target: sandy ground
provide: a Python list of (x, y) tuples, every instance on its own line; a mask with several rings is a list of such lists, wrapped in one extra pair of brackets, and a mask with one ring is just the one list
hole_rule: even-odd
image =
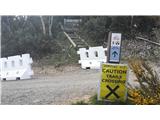
[(48, 71), (43, 71), (38, 68), (35, 68), (36, 75), (35, 75), (33, 79), (29, 80), (9, 81), (3, 81), (2, 84), (2, 104), (54, 104), (71, 104), (78, 100), (88, 99), (91, 95), (94, 95), (97, 91), (97, 87), (100, 77), (100, 72), (97, 70), (83, 70), (77, 67), (68, 67), (61, 71), (57, 70), (48, 68)]
[[(56, 69), (52, 66), (47, 66), (49, 67), (38, 68), (40, 67), (33, 67), (35, 74), (32, 80), (7, 81), (2, 81), (2, 104), (12, 104), (10, 105), (18, 104), (22, 104), (26, 105), (30, 104), (34, 105), (35, 104), (39, 105), (40, 104), (71, 104), (77, 101), (82, 100), (88, 99), (88, 98), (96, 93), (97, 93), (97, 89), (99, 80), (101, 75), (99, 70), (84, 70), (79, 67), (81, 66), (69, 66), (57, 68)], [(129, 82), (133, 85), (138, 85), (134, 80), (136, 79), (133, 73), (130, 70), (129, 74), (129, 78), (128, 82)], [(160, 65), (157, 65), (153, 68), (155, 68), (159, 75), (160, 75)]]

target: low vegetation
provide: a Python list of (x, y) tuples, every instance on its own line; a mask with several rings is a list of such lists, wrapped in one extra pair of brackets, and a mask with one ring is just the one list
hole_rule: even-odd
[(129, 101), (133, 103), (134, 104), (143, 105), (156, 104), (160, 104), (160, 80), (158, 75), (148, 63), (143, 60), (134, 60), (130, 61), (130, 67), (133, 71), (137, 79), (136, 80), (139, 84), (140, 86), (138, 88), (134, 88), (130, 85), (129, 84), (128, 93), (128, 97)]
[(75, 103), (73, 104), (82, 105), (159, 105), (160, 103), (160, 79), (158, 75), (149, 64), (150, 63), (143, 61), (145, 60), (131, 60), (129, 63), (130, 68), (131, 68), (134, 73), (136, 77), (136, 81), (140, 84), (139, 85), (138, 87), (132, 87), (132, 85), (128, 84), (128, 94), (126, 102), (116, 102), (98, 101), (97, 99), (97, 95), (91, 96), (87, 103), (86, 102), (82, 100)]
[(92, 96), (91, 96), (87, 102), (83, 100), (75, 102), (75, 103), (72, 104), (74, 105), (127, 105), (127, 103), (125, 102), (116, 102), (102, 101), (98, 101), (97, 96), (97, 94), (96, 94)]

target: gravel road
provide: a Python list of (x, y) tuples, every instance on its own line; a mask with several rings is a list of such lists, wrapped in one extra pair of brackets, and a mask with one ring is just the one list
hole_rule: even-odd
[[(97, 86), (100, 79), (100, 71), (98, 70), (83, 70), (79, 68), (81, 67), (68, 67), (59, 68), (59, 71), (55, 70), (51, 65), (50, 67), (34, 69), (35, 74), (33, 79), (29, 80), (9, 81), (2, 81), (2, 93), (1, 104), (14, 105), (14, 104), (18, 105), (22, 104), (27, 105), (29, 104), (34, 105), (45, 104), (43, 105), (50, 104), (71, 104), (77, 101), (82, 100), (86, 100), (91, 96), (97, 93)], [(130, 70), (129, 77), (129, 82), (133, 85), (137, 86), (137, 83), (133, 81), (136, 79), (133, 73)], [(160, 65), (157, 65), (155, 68), (157, 71), (160, 76)]]
[(26, 105), (30, 104), (34, 105), (35, 104), (72, 104), (74, 100), (75, 101), (77, 100), (86, 99), (97, 92), (97, 85), (99, 81), (100, 75), (98, 71), (96, 70), (83, 70), (79, 69), (79, 70), (67, 72), (60, 73), (55, 75), (45, 75), (47, 76), (42, 75), (38, 75), (34, 76), (34, 78), (30, 80), (9, 81), (3, 81), (2, 84), (2, 104), (15, 104), (17, 105), (22, 104)]

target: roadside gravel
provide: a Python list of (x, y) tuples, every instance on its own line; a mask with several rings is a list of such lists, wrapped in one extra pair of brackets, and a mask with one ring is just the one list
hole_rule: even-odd
[(56, 73), (58, 74), (52, 75), (35, 75), (33, 79), (29, 80), (9, 81), (3, 81), (2, 84), (2, 104), (26, 104), (24, 105), (31, 104), (71, 104), (75, 101), (77, 100), (86, 99), (97, 92), (97, 85), (99, 81), (100, 75), (98, 71), (96, 70), (85, 70), (79, 69), (75, 71)]
[[(97, 93), (97, 89), (98, 83), (100, 79), (100, 71), (98, 70), (84, 70), (82, 69), (78, 66), (68, 66), (61, 68), (56, 69), (52, 66), (47, 67), (39, 68), (40, 67), (33, 68), (35, 73), (34, 78), (30, 80), (8, 81), (2, 81), (1, 85), (2, 89), (2, 91), (1, 104), (14, 105), (37, 105), (44, 104), (42, 105), (53, 104), (59, 105), (64, 104), (62, 105), (71, 104), (77, 101), (84, 100), (88, 100), (88, 98), (96, 93)], [(136, 86), (139, 84), (135, 81), (136, 78), (130, 69), (129, 75), (129, 79), (128, 80), (131, 85)], [(160, 75), (160, 64), (156, 64), (158, 65), (153, 65), (158, 74)]]

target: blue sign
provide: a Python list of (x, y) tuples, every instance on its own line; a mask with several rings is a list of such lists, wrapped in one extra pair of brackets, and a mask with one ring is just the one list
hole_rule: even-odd
[(119, 62), (120, 58), (120, 46), (111, 46), (110, 52), (110, 56), (109, 61), (112, 62)]

